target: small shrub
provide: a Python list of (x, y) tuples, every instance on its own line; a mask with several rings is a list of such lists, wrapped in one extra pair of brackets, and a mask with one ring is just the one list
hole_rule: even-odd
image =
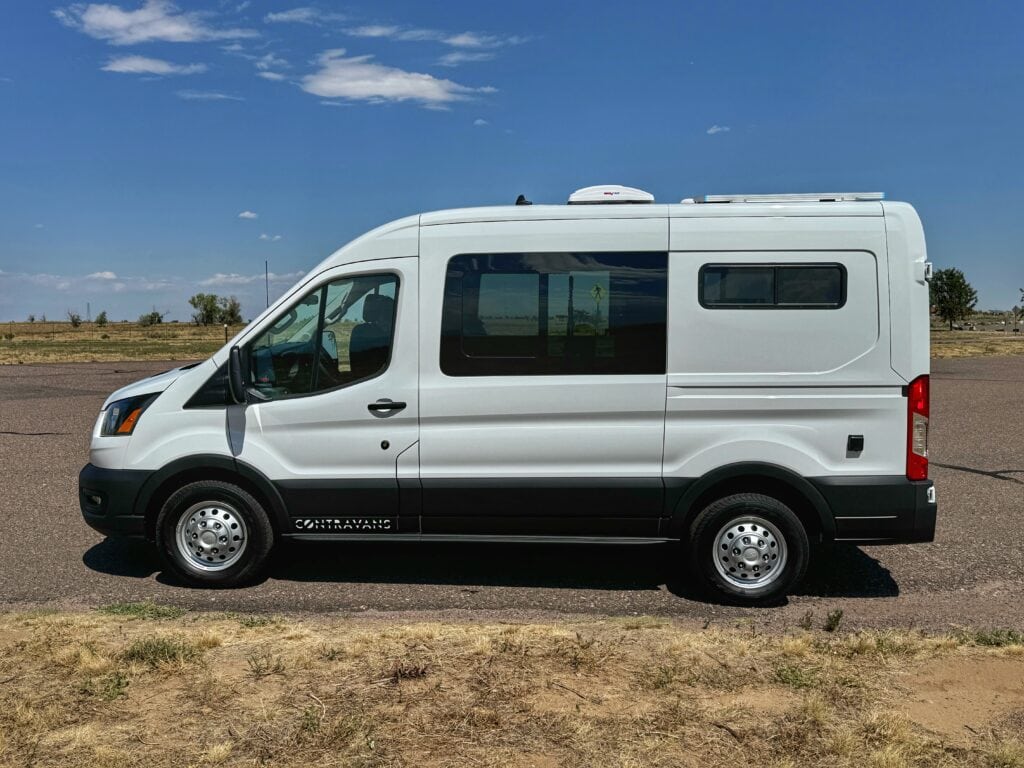
[(837, 609), (828, 613), (823, 627), (825, 631), (831, 633), (837, 631), (840, 625), (844, 614), (843, 609)]
[(15, 336), (12, 332), (6, 332), (3, 334), (3, 338), (8, 341), (12, 341)]
[(813, 610), (807, 610), (798, 622), (799, 627), (807, 631), (811, 631), (813, 624)]
[(261, 679), (276, 674), (281, 674), (285, 671), (283, 662), (279, 656), (273, 656), (269, 652), (259, 653), (253, 652), (247, 656), (247, 662), (251, 676), (256, 679)]

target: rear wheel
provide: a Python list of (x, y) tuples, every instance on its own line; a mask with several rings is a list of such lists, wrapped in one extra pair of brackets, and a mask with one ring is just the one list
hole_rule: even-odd
[(186, 484), (168, 498), (158, 516), (156, 530), (158, 548), (170, 568), (186, 582), (199, 586), (237, 586), (252, 582), (259, 576), (267, 562), (274, 543), (274, 534), (268, 515), (258, 500), (241, 487), (222, 481), (200, 481)]
[(771, 496), (753, 493), (742, 493), (724, 497), (713, 502), (700, 512), (691, 527), (689, 545), (690, 561), (696, 575), (706, 587), (731, 602), (750, 604), (768, 603), (782, 598), (806, 572), (810, 547), (806, 531), (796, 514), (783, 502)]

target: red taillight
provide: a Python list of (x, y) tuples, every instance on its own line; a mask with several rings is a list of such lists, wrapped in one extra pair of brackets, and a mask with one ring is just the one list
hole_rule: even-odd
[(928, 476), (928, 454), (927, 450), (930, 391), (928, 375), (921, 375), (908, 384), (907, 449), (906, 476), (911, 480), (926, 480)]

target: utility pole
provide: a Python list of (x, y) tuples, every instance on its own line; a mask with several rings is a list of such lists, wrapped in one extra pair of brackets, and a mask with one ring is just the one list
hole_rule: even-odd
[(266, 305), (269, 309), (269, 261), (265, 259), (265, 275), (266, 297)]
[(87, 302), (87, 322), (91, 322), (91, 306), (89, 302)]

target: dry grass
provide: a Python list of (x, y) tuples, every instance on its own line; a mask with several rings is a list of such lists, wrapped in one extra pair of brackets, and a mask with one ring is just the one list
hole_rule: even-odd
[(933, 359), (988, 356), (1024, 355), (1024, 334), (1010, 334), (992, 331), (953, 331), (932, 329), (931, 338), (931, 354)]
[(905, 680), (934, 664), (946, 669), (987, 660), (1024, 665), (1020, 644), (1007, 633), (993, 646), (987, 634), (965, 632), (939, 637), (897, 632), (850, 634), (798, 631), (788, 635), (760, 635), (746, 630), (689, 629), (665, 620), (599, 620), (567, 624), (465, 624), (421, 623), (399, 626), (353, 619), (279, 619), (265, 624), (214, 614), (154, 618), (105, 614), (0, 615), (0, 766), (254, 766), (730, 766), (743, 762), (783, 766), (1023, 766), (1024, 756), (1009, 713), (955, 742), (925, 730), (904, 713)]
[[(0, 323), (0, 364), (72, 362), (101, 362), (157, 360), (196, 360), (208, 357), (225, 343), (224, 326), (217, 325), (202, 327), (184, 323), (166, 323), (145, 327), (132, 323), (110, 323), (103, 327), (84, 322), (79, 328), (73, 328), (69, 322), (37, 322), (33, 323)], [(234, 326), (228, 332), (230, 336), (235, 335), (242, 326)]]

